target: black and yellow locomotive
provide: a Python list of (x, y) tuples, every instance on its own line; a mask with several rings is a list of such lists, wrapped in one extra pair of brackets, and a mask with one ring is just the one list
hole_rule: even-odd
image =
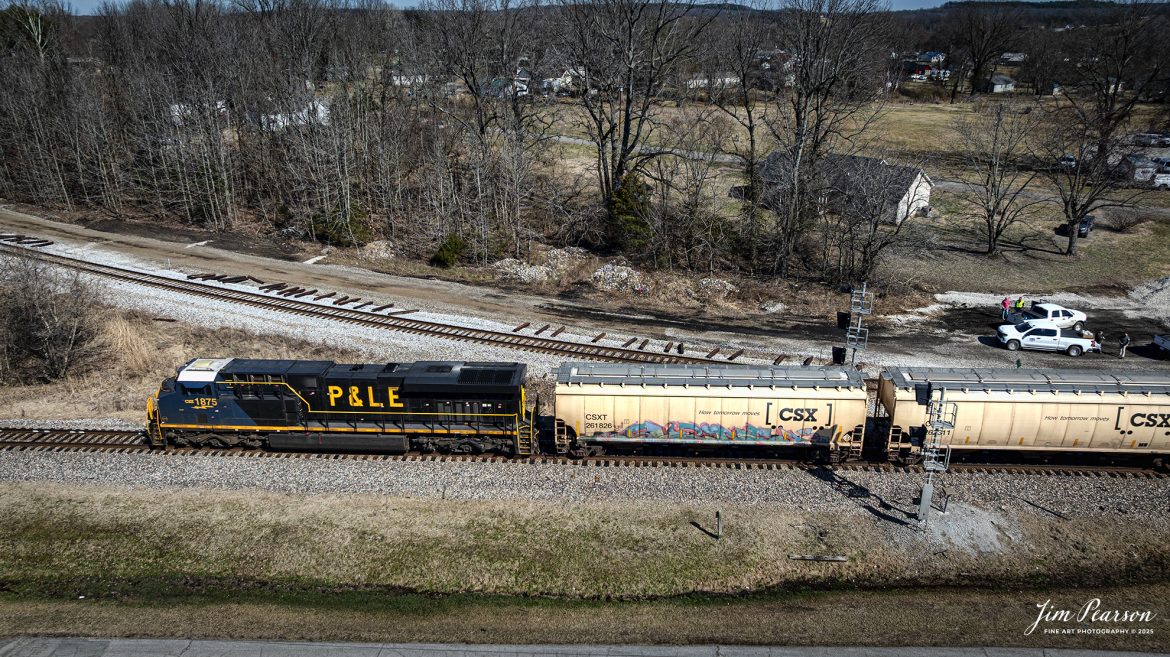
[(180, 367), (175, 377), (167, 379), (146, 405), (150, 437), (154, 444), (269, 447), (275, 449), (314, 449), (389, 452), (421, 451), (425, 452), (531, 454), (533, 447), (533, 417), (527, 412), (524, 385), (526, 366), (520, 363), (469, 362), (429, 362), (349, 365), (325, 361), (226, 359), (195, 359)]

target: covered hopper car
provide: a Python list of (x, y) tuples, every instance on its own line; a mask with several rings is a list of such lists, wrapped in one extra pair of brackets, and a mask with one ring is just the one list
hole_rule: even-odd
[(626, 450), (631, 447), (658, 448), (681, 445), (694, 450), (728, 447), (792, 447), (815, 448), (845, 456), (860, 455), (866, 422), (867, 395), (863, 378), (854, 370), (837, 367), (788, 367), (649, 365), (643, 366), (570, 363), (562, 365), (557, 372), (556, 409), (558, 433), (567, 435), (557, 441), (584, 455)]
[(887, 450), (892, 460), (913, 461), (919, 453), (926, 433), (926, 402), (940, 397), (954, 406), (953, 428), (946, 430), (940, 441), (954, 450), (997, 450), (1062, 452), (1155, 454), (1170, 452), (1170, 377), (1157, 373), (1068, 370), (890, 368), (881, 373), (878, 389), (878, 402), (889, 418)]

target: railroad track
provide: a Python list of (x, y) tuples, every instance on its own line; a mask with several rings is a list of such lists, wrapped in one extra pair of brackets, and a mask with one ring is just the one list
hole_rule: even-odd
[(273, 297), (258, 293), (189, 280), (184, 280), (131, 269), (95, 263), (7, 244), (0, 244), (0, 253), (16, 254), (101, 277), (219, 301), (255, 307), (273, 311), (369, 327), (468, 342), (474, 342), (526, 351), (611, 362), (699, 364), (707, 365), (728, 362), (720, 359), (671, 353), (657, 353), (633, 348), (587, 343), (462, 326), (399, 316), (404, 310), (379, 313), (342, 307), (332, 307), (289, 298)]
[[(817, 465), (796, 460), (631, 456), (609, 456), (575, 459), (559, 456), (540, 456), (513, 458), (496, 455), (375, 454), (319, 452), (281, 452), (242, 448), (192, 448), (170, 447), (163, 449), (149, 447), (143, 431), (2, 429), (0, 433), (0, 452), (108, 452), (219, 458), (304, 459), (363, 461), (441, 462), (543, 464), (608, 469), (649, 468), (702, 468), (769, 471), (784, 470), (825, 471), (834, 473), (871, 472), (923, 474), (921, 466), (902, 466), (881, 462), (862, 462), (828, 465)], [(1020, 474), (1057, 477), (1088, 477), (1130, 479), (1170, 479), (1170, 474), (1137, 467), (951, 463), (950, 471), (955, 474)]]

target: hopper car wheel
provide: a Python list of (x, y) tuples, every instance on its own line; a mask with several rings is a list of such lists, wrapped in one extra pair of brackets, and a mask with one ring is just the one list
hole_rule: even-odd
[(1011, 340), (1007, 342), (1006, 348), (1010, 351), (1018, 351), (1020, 348), (1020, 342), (1016, 340)]
[(1072, 357), (1077, 357), (1082, 356), (1083, 350), (1080, 346), (1076, 345), (1072, 345), (1067, 349), (1067, 354)]

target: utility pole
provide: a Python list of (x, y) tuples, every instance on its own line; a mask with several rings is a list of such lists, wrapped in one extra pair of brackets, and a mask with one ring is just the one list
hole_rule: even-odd
[(921, 404), (922, 397), (926, 398), (926, 432), (921, 450), (926, 479), (921, 491), (917, 518), (921, 527), (927, 526), (934, 490), (934, 474), (944, 472), (948, 469), (951, 455), (951, 447), (949, 443), (944, 446), (942, 442), (943, 437), (953, 435), (957, 414), (957, 404), (945, 401), (945, 389), (940, 388), (936, 397), (930, 384), (920, 386), (926, 390), (916, 390)]

